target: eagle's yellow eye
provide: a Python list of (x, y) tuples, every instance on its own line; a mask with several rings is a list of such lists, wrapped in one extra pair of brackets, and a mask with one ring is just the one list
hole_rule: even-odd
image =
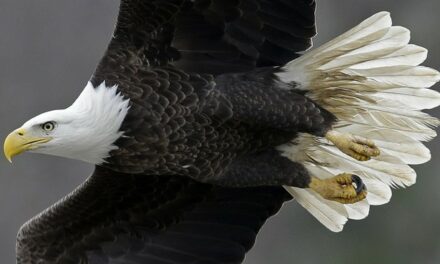
[(55, 126), (54, 122), (47, 122), (41, 125), (42, 129), (46, 131), (47, 132), (48, 132), (52, 131), (55, 127)]

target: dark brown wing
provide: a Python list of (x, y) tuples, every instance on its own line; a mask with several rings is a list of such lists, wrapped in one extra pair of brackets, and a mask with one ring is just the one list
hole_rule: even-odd
[(192, 9), (187, 9), (178, 16), (176, 22), (176, 33), (172, 45), (177, 48), (181, 55), (181, 59), (174, 64), (188, 71), (208, 73), (242, 72), (251, 70), (256, 67), (283, 65), (297, 57), (299, 52), (310, 48), (312, 44), (311, 39), (316, 33), (315, 22), (315, 0), (202, 0), (196, 1)]
[(311, 39), (315, 34), (315, 0), (198, 0), (194, 1), (184, 0), (122, 0), (116, 28), (108, 48), (92, 79), (95, 85), (118, 74), (136, 75), (139, 69), (155, 66), (163, 66), (171, 62), (182, 70), (190, 72), (219, 74), (219, 73), (248, 71), (260, 66), (282, 65), (298, 56), (298, 52), (308, 49), (311, 45)]
[(185, 177), (176, 177), (117, 174), (98, 167), (92, 176), (72, 193), (23, 226), (18, 234), (17, 251), (18, 264), (41, 263), (51, 263), (76, 264), (80, 263), (97, 264), (146, 263), (150, 264), (175, 263), (241, 263), (245, 254), (252, 246), (259, 229), (268, 218), (278, 211), (283, 202), (290, 198), (281, 187), (242, 188), (238, 189), (224, 188), (198, 183)]

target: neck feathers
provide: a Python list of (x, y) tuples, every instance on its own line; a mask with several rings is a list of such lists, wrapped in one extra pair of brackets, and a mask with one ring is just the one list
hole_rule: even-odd
[(117, 90), (117, 86), (107, 87), (104, 82), (95, 87), (89, 82), (75, 102), (66, 110), (77, 115), (80, 122), (77, 123), (77, 131), (81, 138), (78, 143), (82, 146), (76, 151), (72, 152), (73, 158), (85, 161), (94, 164), (101, 164), (109, 155), (110, 151), (117, 148), (114, 144), (117, 139), (122, 136), (123, 132), (120, 128), (129, 109), (129, 100), (125, 99)]

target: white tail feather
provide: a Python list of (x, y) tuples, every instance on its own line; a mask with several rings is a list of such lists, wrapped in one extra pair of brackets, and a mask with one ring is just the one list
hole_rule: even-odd
[(372, 96), (374, 100), (380, 102), (385, 105), (389, 103), (393, 105), (403, 105), (412, 110), (417, 110), (430, 109), (440, 105), (440, 95), (438, 92), (428, 89), (422, 89), (400, 88), (396, 88), (392, 89), (389, 89), (379, 92), (373, 94)]
[(357, 69), (367, 69), (377, 67), (383, 67), (397, 65), (401, 65), (416, 66), (425, 61), (427, 54), (427, 50), (422, 47), (410, 44), (403, 47), (392, 53), (376, 59), (372, 61), (365, 61), (365, 62), (350, 66), (350, 68)]
[(297, 89), (305, 90), (307, 96), (339, 118), (333, 129), (343, 133), (348, 133), (373, 140), (381, 151), (381, 155), (367, 162), (360, 162), (346, 155), (326, 140), (302, 134), (291, 144), (282, 145), (278, 148), (282, 155), (294, 161), (303, 163), (311, 175), (321, 178), (328, 178), (340, 173), (352, 173), (361, 177), (368, 189), (367, 199), (352, 205), (344, 205), (325, 200), (311, 190), (285, 187), (297, 200), (304, 207), (329, 229), (336, 232), (341, 231), (347, 219), (363, 219), (369, 214), (369, 205), (379, 205), (387, 203), (392, 197), (390, 186), (406, 187), (416, 182), (416, 172), (406, 164), (420, 164), (426, 162), (431, 158), (429, 150), (420, 142), (429, 140), (437, 135), (433, 129), (440, 124), (439, 120), (419, 110), (430, 109), (440, 105), (440, 94), (428, 88), (440, 81), (440, 73), (428, 67), (419, 66), (427, 57), (427, 49), (409, 43), (410, 33), (408, 29), (392, 25), (389, 13), (381, 11), (335, 39), (289, 63), (277, 74), (281, 81), (288, 83), (294, 82)]
[(370, 206), (368, 202), (368, 200), (362, 200), (362, 201), (352, 204), (344, 205), (348, 215), (348, 218), (355, 220), (359, 220), (363, 219), (367, 217), (369, 213)]
[(368, 186), (367, 202), (371, 205), (382, 205), (387, 203), (391, 200), (392, 192), (390, 186), (378, 180), (364, 178), (363, 180), (365, 185)]
[(334, 232), (338, 232), (342, 231), (343, 227), (347, 220), (348, 216), (346, 209), (342, 204), (332, 201), (326, 200), (319, 195), (308, 189), (303, 189), (292, 187), (284, 187), (296, 200), (300, 204), (305, 208), (318, 220), (325, 226), (329, 229)]

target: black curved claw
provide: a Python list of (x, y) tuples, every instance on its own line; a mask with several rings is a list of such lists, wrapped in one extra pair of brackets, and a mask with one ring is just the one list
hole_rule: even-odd
[(352, 175), (352, 180), (356, 185), (356, 193), (358, 194), (365, 190), (366, 190), (366, 186), (365, 185), (360, 177), (356, 175)]

